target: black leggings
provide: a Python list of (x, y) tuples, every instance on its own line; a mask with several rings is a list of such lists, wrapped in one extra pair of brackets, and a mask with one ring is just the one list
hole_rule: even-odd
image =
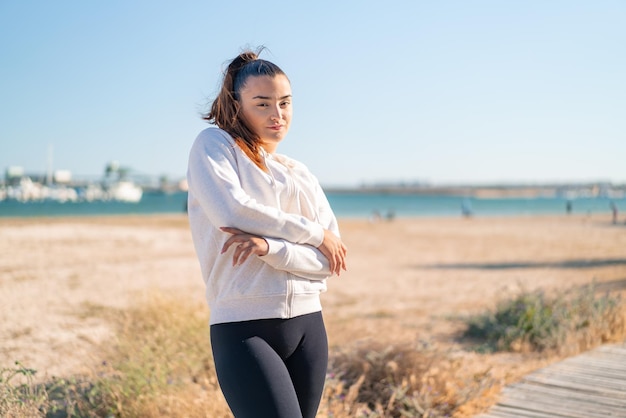
[(210, 327), (212, 349), (218, 380), (222, 391), (232, 411), (236, 418), (252, 417), (257, 418), (314, 418), (320, 402), (325, 381), (328, 359), (328, 348), (327, 337), (321, 311), (289, 319), (265, 319), (240, 322), (216, 324)]

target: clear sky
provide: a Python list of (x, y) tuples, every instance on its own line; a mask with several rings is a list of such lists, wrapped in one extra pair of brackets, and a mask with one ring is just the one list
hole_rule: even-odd
[(71, 170), (75, 176), (102, 174), (107, 161), (116, 160), (138, 173), (184, 177), (189, 149), (198, 132), (207, 126), (199, 116), (216, 92), (224, 65), (244, 47), (264, 45), (269, 49), (261, 56), (278, 64), (290, 76), (294, 97), (294, 118), (291, 131), (278, 150), (306, 163), (324, 185), (355, 185), (380, 182), (483, 183), (599, 181), (626, 183), (626, 0), (557, 0), (305, 1), (143, 1), (121, 0), (94, 1), (0, 0), (0, 170), (19, 165), (29, 172), (45, 172), (51, 148), (54, 168)]

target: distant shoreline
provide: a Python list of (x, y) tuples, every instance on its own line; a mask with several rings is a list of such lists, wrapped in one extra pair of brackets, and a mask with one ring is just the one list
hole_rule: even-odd
[(434, 186), (419, 184), (398, 184), (366, 185), (355, 187), (328, 186), (323, 187), (326, 193), (358, 194), (400, 194), (434, 196), (456, 196), (480, 198), (519, 198), (560, 197), (573, 199), (579, 197), (612, 197), (620, 199), (626, 197), (626, 185), (614, 185), (610, 183), (586, 183), (580, 184), (512, 185), (464, 185)]

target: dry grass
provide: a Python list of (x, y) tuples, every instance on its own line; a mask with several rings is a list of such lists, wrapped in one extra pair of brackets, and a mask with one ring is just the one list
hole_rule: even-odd
[(204, 306), (158, 296), (154, 296), (135, 308), (109, 316), (116, 323), (117, 337), (114, 343), (105, 348), (103, 364), (97, 369), (97, 377), (91, 390), (92, 396), (86, 400), (90, 408), (99, 412), (100, 416), (157, 417), (226, 417), (231, 415), (219, 390), (213, 367), (208, 330), (208, 320)]
[(104, 310), (100, 312), (115, 324), (116, 335), (114, 340), (101, 347), (101, 363), (94, 365), (91, 373), (64, 379), (57, 379), (35, 386), (31, 381), (19, 382), (11, 377), (25, 373), (28, 369), (20, 368), (6, 369), (7, 378), (2, 379), (0, 389), (4, 399), (0, 404), (0, 416), (24, 417), (43, 416), (54, 417), (164, 417), (181, 418), (210, 417), (232, 417), (219, 389), (213, 367), (208, 331), (206, 311), (203, 306), (157, 296), (150, 299), (130, 310)]
[(340, 418), (347, 417), (433, 417), (450, 416), (460, 411), (462, 406), (477, 398), (495, 384), (487, 369), (477, 374), (468, 373), (464, 359), (431, 347), (408, 344), (385, 345), (368, 342), (340, 352), (332, 354), (324, 397), (320, 410), (321, 416)]
[[(115, 340), (102, 347), (102, 361), (89, 375), (54, 380), (44, 385), (13, 385), (6, 378), (2, 390), (13, 395), (3, 403), (2, 416), (36, 416), (35, 411), (44, 411), (51, 417), (77, 416), (84, 417), (232, 417), (216, 382), (211, 354), (206, 315), (204, 306), (196, 306), (159, 295), (130, 310), (102, 310), (102, 314), (115, 323), (117, 332)], [(464, 371), (464, 360), (431, 347), (406, 344), (384, 346), (379, 344), (363, 342), (351, 348), (331, 353), (331, 360), (324, 397), (319, 415), (329, 417), (354, 417), (447, 416), (493, 384), (487, 371), (480, 375), (467, 375)]]
[[(0, 411), (1, 416), (27, 417), (47, 414), (51, 417), (77, 416), (84, 417), (232, 417), (216, 382), (211, 354), (206, 315), (206, 309), (160, 296), (152, 298), (135, 308), (126, 311), (108, 310), (100, 312), (115, 323), (117, 332), (115, 340), (102, 347), (102, 361), (89, 375), (54, 380), (43, 385), (24, 384), (15, 385), (8, 379), (3, 379), (2, 390), (12, 396), (5, 396)], [(335, 417), (354, 417), (445, 416), (478, 394), (491, 384), (488, 374), (468, 376), (463, 373), (463, 360), (438, 351), (432, 347), (404, 344), (386, 346), (363, 342), (349, 349), (331, 353), (331, 361), (320, 416)], [(22, 368), (13, 370), (13, 374), (33, 373)]]
[[(32, 382), (33, 371), (20, 365), (2, 370), (0, 383), (0, 415), (10, 417), (46, 416), (52, 418), (71, 416), (84, 417), (215, 417), (232, 417), (216, 381), (211, 353), (205, 306), (159, 295), (150, 297), (130, 310), (95, 309), (113, 323), (116, 331), (115, 338), (101, 348), (101, 363), (93, 367), (92, 373), (36, 384)], [(351, 417), (419, 417), (470, 416), (485, 406), (480, 404), (500, 388), (501, 382), (492, 376), (489, 366), (477, 370), (472, 358), (461, 352), (422, 343), (388, 343), (363, 340), (331, 351), (326, 386), (319, 413), (320, 417), (346, 418)], [(528, 350), (545, 350), (547, 344), (530, 344), (529, 332), (534, 331), (543, 336), (556, 335), (551, 344), (566, 346), (576, 340), (578, 351), (625, 334), (623, 311), (619, 298), (597, 297), (590, 286), (574, 298), (566, 298), (568, 310), (554, 307), (556, 303), (536, 293), (522, 295), (515, 299), (500, 302), (501, 307), (516, 307), (517, 319), (510, 325), (511, 309), (488, 315), (490, 329), (503, 329), (510, 335), (516, 335), (505, 348), (509, 349), (524, 340)], [(570, 325), (566, 331), (547, 329), (555, 323), (541, 315), (549, 311), (567, 320)], [(86, 306), (90, 315), (94, 310), (94, 306)], [(535, 330), (528, 323), (543, 327)], [(530, 314), (541, 316), (532, 320)]]

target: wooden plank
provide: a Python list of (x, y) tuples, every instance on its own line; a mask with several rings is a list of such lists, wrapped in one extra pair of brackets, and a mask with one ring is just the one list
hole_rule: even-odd
[(518, 391), (522, 393), (526, 393), (539, 396), (552, 396), (556, 399), (564, 398), (565, 399), (580, 399), (582, 396), (585, 399), (598, 404), (603, 405), (622, 407), (626, 407), (626, 402), (622, 399), (617, 399), (611, 396), (606, 396), (585, 391), (570, 390), (565, 388), (552, 386), (538, 385), (528, 382), (520, 382), (504, 389), (503, 394), (510, 396), (514, 396), (515, 392)]
[[(622, 357), (626, 354), (626, 350), (599, 350), (597, 351), (592, 351), (588, 353), (588, 356), (585, 356), (585, 359), (596, 359), (601, 361), (604, 360), (608, 360)], [(578, 357), (578, 356), (567, 359), (570, 361), (575, 361)]]
[(607, 418), (609, 410), (603, 408), (601, 409), (594, 405), (581, 403), (565, 403), (558, 399), (540, 399), (536, 397), (527, 397), (519, 398), (510, 396), (506, 396), (499, 404), (501, 406), (507, 406), (521, 410), (539, 412), (553, 415), (561, 415), (576, 418)]
[(557, 370), (551, 370), (549, 373), (545, 371), (537, 374), (537, 376), (544, 376), (548, 377), (553, 376), (565, 376), (573, 378), (571, 379), (590, 380), (599, 381), (599, 383), (606, 382), (606, 384), (620, 387), (626, 386), (626, 374), (621, 374), (602, 373), (598, 371), (590, 370), (571, 370), (564, 368)]
[(539, 378), (552, 379), (561, 379), (582, 384), (585, 384), (596, 387), (600, 387), (620, 391), (626, 391), (626, 376), (615, 378), (608, 378), (604, 376), (595, 376), (587, 374), (578, 374), (555, 371), (536, 373), (537, 381)]
[(541, 383), (566, 387), (574, 389), (584, 389), (589, 388), (596, 392), (614, 393), (617, 396), (624, 395), (624, 385), (619, 384), (611, 384), (593, 379), (584, 379), (580, 378), (574, 379), (573, 377), (554, 374), (533, 374), (526, 377), (525, 380)]
[(583, 363), (608, 364), (617, 366), (622, 368), (626, 368), (626, 365), (619, 363), (619, 360), (623, 358), (626, 352), (624, 354), (612, 353), (613, 354), (606, 353), (600, 354), (596, 353), (592, 353), (588, 356), (570, 358), (556, 364), (565, 363)]
[(616, 353), (622, 356), (626, 354), (626, 344), (622, 345), (617, 344), (614, 344), (610, 345), (606, 345), (598, 347), (598, 349), (594, 351), (598, 353), (607, 352), (612, 353)]
[(623, 381), (626, 377), (626, 373), (622, 372), (615, 372), (608, 370), (601, 370), (595, 369), (591, 366), (573, 368), (568, 366), (561, 366), (553, 369), (538, 371), (537, 374), (542, 375), (558, 375), (556, 374), (565, 375), (570, 375), (573, 377), (587, 377), (607, 380), (608, 381)]
[(480, 415), (475, 418), (545, 418), (568, 417), (563, 415), (556, 415), (552, 413), (546, 413), (539, 411), (530, 411), (517, 408), (512, 408), (507, 406), (497, 405), (491, 409), (488, 414), (484, 415)]
[(547, 412), (561, 413), (571, 411), (576, 411), (576, 413), (584, 417), (606, 417), (607, 413), (615, 414), (626, 411), (626, 402), (620, 405), (610, 404), (607, 402), (595, 402), (590, 398), (586, 396), (575, 397), (546, 393), (535, 392), (533, 393), (517, 390), (512, 390), (504, 394), (504, 400), (499, 403), (505, 405), (514, 406)]
[(626, 365), (622, 365), (618, 363), (618, 360), (614, 360), (610, 362), (606, 362), (582, 361), (574, 363), (574, 362), (561, 365), (554, 368), (567, 367), (587, 367), (596, 369), (601, 370), (609, 370), (613, 371), (617, 373), (626, 373)]
[(606, 365), (607, 366), (595, 364), (588, 362), (581, 362), (579, 363), (574, 363), (560, 364), (551, 370), (570, 370), (574, 371), (591, 373), (600, 374), (606, 374), (610, 376), (615, 375), (623, 377), (626, 376), (626, 365), (622, 370), (616, 364)]
[(564, 367), (589, 367), (596, 368), (600, 370), (610, 370), (621, 373), (626, 373), (626, 364), (621, 364), (620, 361), (623, 361), (623, 357), (618, 357), (610, 361), (606, 360), (602, 361), (599, 361), (591, 359), (579, 359), (575, 362), (566, 362), (555, 365), (555, 368)]

